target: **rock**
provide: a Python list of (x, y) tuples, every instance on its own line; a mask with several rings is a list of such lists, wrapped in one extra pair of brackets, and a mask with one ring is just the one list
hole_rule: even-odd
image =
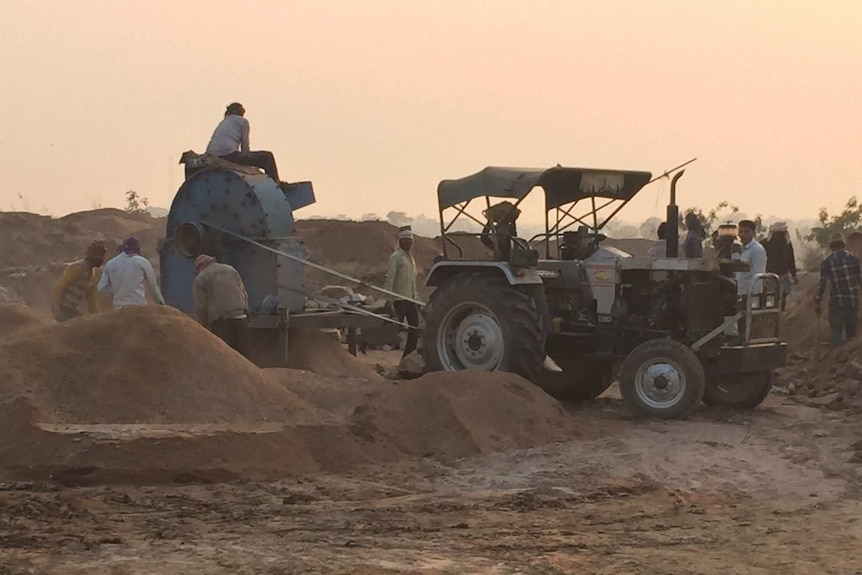
[(340, 300), (343, 298), (350, 298), (354, 293), (352, 289), (348, 287), (336, 285), (329, 285), (324, 287), (320, 290), (320, 294), (335, 300)]
[(848, 360), (847, 365), (854, 376), (858, 379), (862, 379), (862, 364), (854, 360)]
[(839, 393), (833, 392), (822, 396), (813, 398), (809, 402), (810, 404), (822, 407), (827, 407), (833, 403), (839, 400)]
[(427, 369), (425, 363), (418, 351), (415, 351), (402, 359), (398, 367), (398, 372), (401, 377), (418, 377), (424, 374)]
[(849, 378), (844, 380), (841, 384), (840, 389), (840, 393), (842, 397), (846, 399), (850, 399), (856, 397), (859, 391), (860, 385), (859, 381)]

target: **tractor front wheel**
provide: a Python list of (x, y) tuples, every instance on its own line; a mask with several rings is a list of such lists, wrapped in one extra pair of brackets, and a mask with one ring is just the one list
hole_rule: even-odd
[(515, 373), (531, 381), (536, 381), (545, 356), (545, 336), (540, 315), (533, 299), (524, 291), (508, 284), (504, 278), (485, 273), (462, 272), (449, 279), (436, 288), (424, 309), (425, 329), (422, 351), (424, 361), (430, 370), (443, 371), (480, 370), (485, 371), (499, 370)]
[(711, 376), (707, 380), (703, 401), (707, 406), (726, 406), (741, 409), (753, 409), (760, 405), (767, 397), (772, 387), (772, 375), (770, 371), (719, 376)]
[(668, 339), (655, 339), (643, 343), (634, 349), (624, 360), (620, 372), (620, 390), (623, 397), (638, 414), (668, 419), (681, 419), (686, 417), (703, 398), (706, 378), (702, 364), (694, 352), (688, 347), (676, 341)]

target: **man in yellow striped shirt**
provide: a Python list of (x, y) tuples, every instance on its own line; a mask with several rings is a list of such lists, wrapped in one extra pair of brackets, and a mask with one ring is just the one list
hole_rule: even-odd
[(74, 262), (68, 266), (63, 274), (53, 285), (52, 311), (56, 320), (62, 322), (81, 315), (79, 308), (86, 298), (88, 311), (92, 314), (97, 312), (96, 285), (96, 269), (103, 265), (106, 253), (106, 249), (102, 241), (94, 241), (87, 249), (85, 258)]

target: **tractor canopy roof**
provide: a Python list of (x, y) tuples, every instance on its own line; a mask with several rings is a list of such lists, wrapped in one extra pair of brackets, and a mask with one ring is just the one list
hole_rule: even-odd
[(488, 167), (477, 173), (460, 179), (441, 181), (437, 188), (440, 211), (480, 197), (496, 197), (520, 200), (527, 196), (534, 187), (544, 188), (546, 211), (590, 197), (595, 197), (628, 202), (644, 186), (650, 181), (652, 174), (648, 172), (557, 167), (547, 169), (494, 167)]

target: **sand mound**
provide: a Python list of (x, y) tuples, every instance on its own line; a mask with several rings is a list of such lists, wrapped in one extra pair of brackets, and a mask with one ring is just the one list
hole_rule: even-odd
[(305, 330), (291, 329), (289, 334), (288, 355), (288, 364), (291, 369), (304, 370), (310, 371), (320, 376), (332, 378), (354, 378), (372, 380), (380, 379), (379, 375), (369, 366), (350, 354), (341, 344), (338, 338), (331, 334), (315, 330)]
[(354, 418), (355, 430), (358, 434), (392, 443), (400, 451), (413, 454), (458, 457), (502, 449), (531, 447), (574, 436), (570, 417), (560, 403), (548, 396), (536, 386), (516, 375), (500, 372), (436, 372), (386, 390), (372, 393), (364, 403), (356, 408)]
[[(339, 471), (355, 466), (419, 456), (458, 457), (501, 449), (534, 446), (575, 435), (569, 417), (559, 404), (522, 378), (504, 373), (431, 374), (400, 386), (388, 382), (323, 378), (306, 371), (257, 369), (176, 312), (158, 307), (83, 319), (11, 338), (0, 345), (0, 481), (49, 479), (69, 484), (195, 482), (238, 480), (266, 480), (324, 470)], [(158, 354), (166, 365), (183, 358), (187, 364), (178, 378), (156, 365)], [(100, 366), (97, 348), (83, 342), (115, 340)]]
[(44, 423), (210, 423), (285, 419), (305, 405), (291, 393), (265, 379), (259, 369), (177, 310), (167, 307), (148, 306), (89, 316), (61, 324), (32, 329), (4, 339), (0, 345), (0, 398), (22, 395), (30, 399)]
[(799, 303), (788, 310), (782, 317), (781, 332), (782, 339), (787, 342), (789, 351), (796, 354), (804, 354), (809, 352), (824, 343), (828, 343), (828, 327), (826, 323), (825, 313), (820, 319), (815, 313), (814, 298), (818, 285), (812, 285), (804, 289), (800, 296)]
[(862, 341), (857, 339), (837, 350), (815, 351), (811, 352), (806, 360), (791, 366), (781, 371), (778, 378), (778, 385), (786, 388), (789, 394), (799, 402), (835, 409), (850, 409), (854, 411), (862, 411)]
[(25, 305), (14, 303), (0, 303), (0, 339), (26, 330), (55, 324), (54, 320), (38, 313)]

